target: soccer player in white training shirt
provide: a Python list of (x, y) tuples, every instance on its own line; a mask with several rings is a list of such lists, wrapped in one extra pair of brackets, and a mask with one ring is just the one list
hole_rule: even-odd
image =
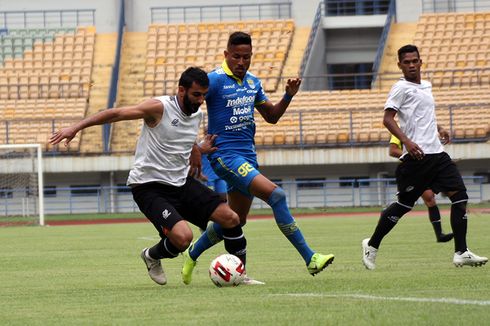
[[(430, 82), (422, 80), (420, 71), (422, 63), (417, 47), (413, 45), (405, 45), (398, 50), (398, 65), (404, 76), (392, 87), (385, 105), (383, 122), (385, 126), (403, 145), (402, 163), (396, 169), (396, 179), (398, 191), (398, 200), (382, 211), (379, 221), (372, 236), (362, 241), (362, 259), (364, 266), (368, 269), (374, 269), (377, 252), (383, 237), (388, 234), (402, 216), (411, 210), (415, 202), (427, 189), (432, 189), (435, 193), (442, 192), (446, 193), (452, 203), (451, 208), (451, 225), (454, 236), (455, 251), (452, 262), (457, 266), (469, 265), (474, 266), (481, 266), (489, 260), (485, 257), (481, 257), (473, 253), (468, 249), (466, 244), (467, 220), (466, 208), (468, 197), (464, 183), (456, 166), (444, 149), (439, 138), (439, 134), (446, 142), (450, 139), (448, 132), (437, 126), (434, 100), (432, 94), (432, 86)], [(394, 118), (397, 114), (400, 122), (399, 127)]]
[[(219, 195), (189, 175), (191, 152), (199, 152), (195, 143), (203, 114), (199, 108), (204, 101), (209, 87), (209, 80), (205, 71), (192, 67), (181, 73), (177, 96), (162, 96), (147, 100), (138, 105), (104, 110), (73, 125), (55, 132), (50, 139), (50, 143), (57, 144), (66, 138), (66, 145), (73, 139), (77, 132), (90, 126), (126, 120), (145, 119), (136, 149), (134, 165), (129, 174), (127, 184), (131, 187), (134, 199), (140, 209), (154, 226), (162, 239), (153, 247), (143, 249), (141, 257), (147, 267), (150, 278), (158, 284), (163, 285), (167, 282), (160, 260), (164, 258), (174, 258), (189, 247), (193, 236), (192, 231), (186, 221), (204, 229), (210, 220), (220, 225), (223, 229), (223, 237), (226, 250), (245, 262), (246, 248), (246, 240), (243, 234), (238, 217)], [(211, 146), (215, 138), (208, 136), (201, 146), (203, 152), (211, 152), (217, 149)], [(195, 154), (199, 159), (193, 160), (200, 163), (200, 154)]]

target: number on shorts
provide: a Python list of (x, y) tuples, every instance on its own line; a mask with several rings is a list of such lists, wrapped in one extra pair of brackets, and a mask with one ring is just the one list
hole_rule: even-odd
[(254, 167), (248, 163), (244, 163), (238, 168), (238, 172), (241, 176), (246, 177), (249, 172), (254, 170)]

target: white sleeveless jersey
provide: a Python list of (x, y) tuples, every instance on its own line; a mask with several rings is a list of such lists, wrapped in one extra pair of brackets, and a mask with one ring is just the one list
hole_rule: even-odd
[(154, 98), (162, 102), (163, 106), (163, 115), (161, 120), (157, 126), (151, 128), (144, 123), (141, 132), (136, 148), (134, 165), (129, 174), (127, 184), (132, 185), (153, 182), (157, 182), (168, 185), (176, 186), (180, 186), (184, 185), (190, 168), (189, 163), (189, 159), (192, 148), (197, 138), (199, 127), (202, 117), (202, 112), (200, 109), (195, 113), (190, 116), (185, 115), (182, 111), (175, 96), (163, 96)]
[[(384, 109), (395, 109), (398, 115), (400, 128), (405, 134), (410, 139), (418, 145), (422, 149), (425, 154), (429, 154), (442, 153), (444, 149), (440, 141), (439, 137), (435, 112), (435, 106), (432, 94), (432, 86), (430, 82), (422, 80), (420, 84), (413, 83), (401, 78), (398, 82), (394, 84), (389, 94)], [(405, 146), (402, 150), (406, 153)]]

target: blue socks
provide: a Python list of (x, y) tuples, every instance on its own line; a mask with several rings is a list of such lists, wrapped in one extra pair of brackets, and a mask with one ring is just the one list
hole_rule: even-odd
[[(308, 265), (314, 253), (312, 249), (307, 244), (301, 232), (289, 210), (287, 205), (285, 192), (282, 188), (278, 187), (274, 189), (267, 202), (271, 206), (277, 225), (281, 231), (297, 250)], [(195, 261), (204, 251), (223, 240), (223, 232), (221, 226), (216, 223), (210, 223), (205, 231), (189, 250), (189, 256)]]
[(286, 195), (283, 189), (279, 187), (274, 189), (267, 202), (271, 206), (277, 224), (280, 230), (293, 245), (301, 255), (308, 265), (314, 253), (310, 247), (309, 247), (288, 208), (286, 200)]
[(189, 250), (189, 256), (195, 261), (203, 252), (219, 242), (223, 239), (223, 234), (222, 229), (220, 225), (216, 223), (209, 223), (205, 231), (203, 232), (199, 238)]

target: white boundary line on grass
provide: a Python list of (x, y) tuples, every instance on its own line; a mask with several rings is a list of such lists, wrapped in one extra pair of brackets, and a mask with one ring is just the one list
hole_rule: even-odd
[(342, 298), (362, 299), (369, 300), (396, 301), (419, 302), (424, 302), (441, 303), (463, 305), (475, 305), (486, 306), (490, 305), (490, 300), (471, 300), (448, 298), (429, 298), (407, 297), (393, 297), (379, 296), (360, 294), (332, 294), (310, 293), (287, 293), (283, 294), (276, 294), (272, 296), (280, 296), (303, 297), (319, 297)]
[(154, 241), (160, 239), (158, 236), (144, 236), (142, 237), (138, 237), (137, 240), (143, 240)]

